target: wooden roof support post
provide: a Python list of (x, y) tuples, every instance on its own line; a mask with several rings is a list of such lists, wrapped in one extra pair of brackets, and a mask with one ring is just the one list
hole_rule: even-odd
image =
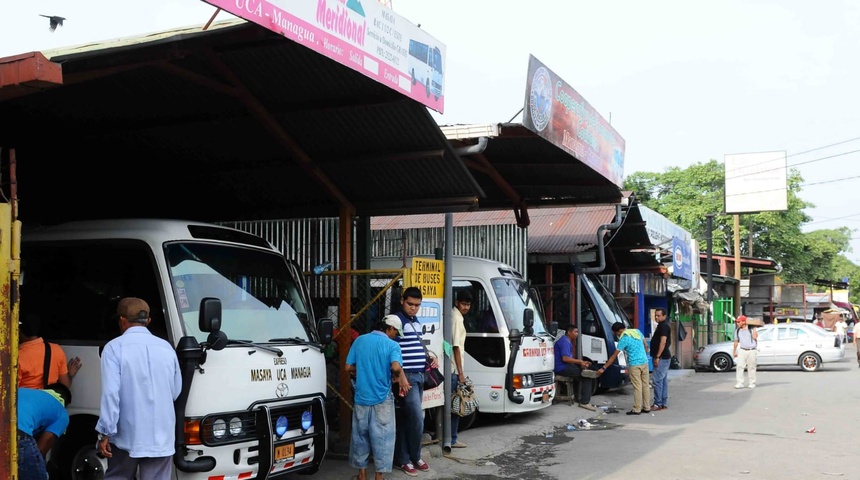
[[(351, 334), (339, 331), (350, 327), (349, 324), (351, 316), (351, 275), (342, 273), (339, 277), (339, 290), (338, 327), (341, 340), (338, 344), (339, 356), (339, 386), (341, 397), (345, 399), (352, 399), (350, 378), (345, 368), (345, 364), (351, 344)], [(339, 262), (337, 269), (344, 272), (351, 270), (352, 260), (352, 230), (353, 210), (342, 206), (339, 217), (339, 250), (338, 254)], [(339, 411), (339, 420), (340, 428), (339, 443), (348, 446), (351, 433), (351, 422), (352, 412), (351, 405), (341, 400)]]

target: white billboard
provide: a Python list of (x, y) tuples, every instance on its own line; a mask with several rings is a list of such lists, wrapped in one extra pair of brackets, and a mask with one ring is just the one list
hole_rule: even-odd
[(768, 152), (732, 154), (725, 155), (725, 214), (751, 213), (766, 211), (787, 211), (787, 163), (785, 150)]

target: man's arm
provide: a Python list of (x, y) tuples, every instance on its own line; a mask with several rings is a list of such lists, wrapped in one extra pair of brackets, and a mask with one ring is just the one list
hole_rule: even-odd
[(53, 433), (48, 431), (44, 431), (36, 438), (37, 444), (40, 452), (44, 458), (53, 446), (55, 442), (58, 437)]
[(453, 356), (455, 364), (459, 373), (460, 380), (458, 381), (461, 383), (465, 383), (465, 373), (463, 368), (462, 355), (458, 346), (455, 346), (452, 348), (453, 352)]
[(737, 358), (737, 350), (739, 343), (739, 339), (737, 338), (739, 333), (740, 332), (736, 330), (735, 335), (735, 339), (733, 343), (733, 356)]
[(400, 363), (394, 360), (391, 365), (392, 378), (394, 382), (398, 383), (400, 391), (400, 395), (405, 397), (411, 388), (411, 387), (406, 377), (405, 373), (402, 369)]
[(656, 355), (654, 357), (654, 361), (655, 365), (658, 364), (666, 345), (666, 336), (661, 335), (660, 342), (657, 351)]
[(604, 364), (604, 366), (598, 370), (598, 374), (601, 374), (614, 362), (618, 355), (620, 351), (620, 349), (616, 349), (613, 353), (607, 360)]
[(346, 368), (347, 373), (351, 374), (355, 374), (357, 371), (356, 367), (357, 366), (348, 364), (347, 363)]

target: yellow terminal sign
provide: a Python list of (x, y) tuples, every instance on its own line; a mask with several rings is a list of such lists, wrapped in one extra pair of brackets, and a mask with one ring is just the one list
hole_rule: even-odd
[(424, 299), (433, 298), (442, 298), (444, 285), (444, 261), (427, 259), (413, 258), (412, 261), (411, 280), (411, 284), (421, 290)]

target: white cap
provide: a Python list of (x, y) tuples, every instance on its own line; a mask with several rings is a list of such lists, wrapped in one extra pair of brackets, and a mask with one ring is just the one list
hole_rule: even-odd
[(399, 316), (395, 315), (396, 314), (392, 314), (384, 317), (383, 321), (386, 324), (393, 327), (397, 330), (399, 336), (404, 336), (402, 329), (402, 322)]

